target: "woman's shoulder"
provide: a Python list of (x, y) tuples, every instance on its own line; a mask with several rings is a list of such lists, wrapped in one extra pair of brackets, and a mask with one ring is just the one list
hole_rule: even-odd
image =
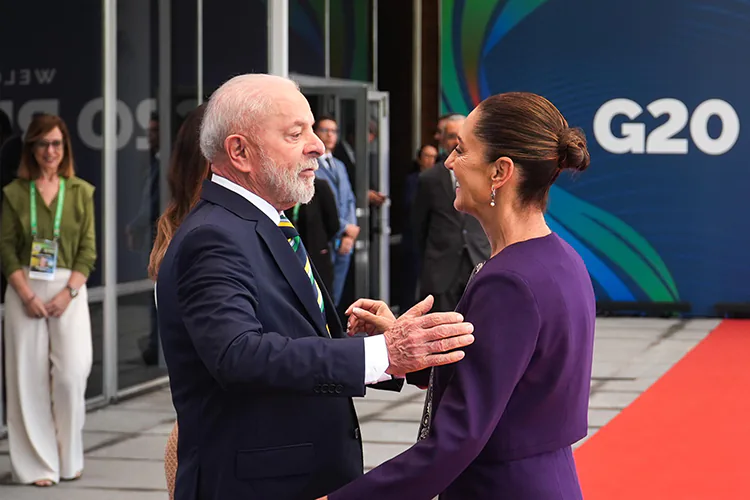
[(28, 202), (29, 185), (29, 181), (25, 179), (16, 178), (4, 187), (3, 188), (3, 195), (11, 204), (20, 199), (26, 199)]
[(93, 185), (86, 181), (74, 175), (67, 179), (66, 182), (69, 188), (79, 190), (81, 194), (85, 197), (92, 197), (95, 190), (95, 188)]

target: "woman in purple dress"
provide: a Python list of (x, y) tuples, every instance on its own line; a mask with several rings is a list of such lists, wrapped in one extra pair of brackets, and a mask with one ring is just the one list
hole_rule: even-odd
[[(544, 216), (549, 190), (562, 170), (584, 171), (591, 162), (582, 130), (570, 128), (561, 114), (548, 100), (531, 93), (506, 93), (487, 98), (470, 114), (461, 130), (459, 144), (444, 164), (455, 173), (457, 181), (455, 208), (479, 219), (492, 245), (491, 258), (476, 269), (456, 310), (475, 326), (475, 342), (465, 349), (465, 358), (457, 363), (433, 369), (429, 379), (424, 415), (416, 445), (329, 496), (330, 500), (358, 499), (429, 500), (438, 495), (440, 499), (578, 500), (582, 498), (571, 446), (586, 435), (595, 319), (595, 297), (587, 270), (580, 256), (547, 226)], [(350, 326), (357, 330), (378, 331), (395, 319), (383, 302), (362, 300), (351, 308)], [(406, 377), (420, 386), (419, 373)]]

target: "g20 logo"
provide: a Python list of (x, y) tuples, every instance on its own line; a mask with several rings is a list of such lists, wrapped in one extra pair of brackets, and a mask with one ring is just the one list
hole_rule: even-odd
[[(629, 99), (619, 98), (608, 101), (600, 107), (594, 117), (593, 128), (595, 137), (602, 148), (609, 152), (617, 154), (688, 154), (688, 139), (675, 137), (689, 124), (690, 136), (694, 145), (702, 152), (709, 155), (721, 155), (731, 150), (739, 137), (740, 127), (739, 117), (731, 105), (721, 99), (712, 99), (704, 101), (690, 114), (686, 105), (677, 99), (665, 98), (654, 101), (645, 108), (655, 119), (668, 114), (668, 120), (647, 134), (646, 125), (635, 120), (645, 111), (639, 104)], [(715, 138), (708, 134), (708, 122), (713, 115), (721, 121), (721, 134)], [(612, 120), (619, 115), (625, 115), (630, 121), (621, 125), (619, 134), (615, 135), (612, 131)]]

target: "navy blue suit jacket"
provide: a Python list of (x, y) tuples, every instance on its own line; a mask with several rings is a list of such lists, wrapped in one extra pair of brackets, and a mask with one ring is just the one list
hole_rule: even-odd
[(176, 500), (316, 499), (363, 474), (363, 460), (358, 423), (351, 397), (364, 395), (364, 340), (345, 337), (333, 305), (322, 284), (330, 336), (315, 299), (309, 279), (280, 229), (264, 214), (244, 198), (208, 180), (202, 189), (202, 199), (176, 232), (160, 268), (157, 289), (159, 325), (179, 427)]

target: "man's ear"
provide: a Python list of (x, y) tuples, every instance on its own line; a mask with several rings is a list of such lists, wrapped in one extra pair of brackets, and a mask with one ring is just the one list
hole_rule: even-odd
[(227, 137), (224, 142), (224, 149), (228, 158), (234, 167), (239, 170), (246, 173), (249, 172), (252, 164), (252, 154), (249, 143), (245, 137), (237, 134), (234, 134)]

